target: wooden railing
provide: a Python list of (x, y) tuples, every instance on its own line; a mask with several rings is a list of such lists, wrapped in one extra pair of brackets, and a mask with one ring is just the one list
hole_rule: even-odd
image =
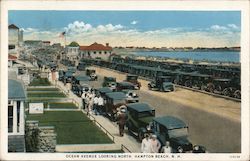
[(121, 144), (121, 149), (122, 151), (132, 153), (125, 145)]
[(89, 117), (91, 121), (92, 121), (105, 132), (105, 134), (109, 136), (112, 140), (114, 142), (115, 137), (104, 127), (97, 121), (96, 121), (95, 117), (90, 114), (86, 115)]

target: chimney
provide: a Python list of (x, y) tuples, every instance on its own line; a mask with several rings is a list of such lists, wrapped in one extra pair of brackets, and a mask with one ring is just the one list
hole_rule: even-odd
[(109, 43), (106, 43), (106, 46), (109, 47)]

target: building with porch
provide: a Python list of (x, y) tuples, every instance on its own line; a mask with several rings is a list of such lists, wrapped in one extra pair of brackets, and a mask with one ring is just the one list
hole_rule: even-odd
[(105, 46), (101, 44), (99, 44), (95, 42), (96, 43), (94, 43), (89, 46), (80, 46), (80, 53), (79, 53), (81, 58), (88, 58), (99, 59), (108, 60), (112, 53), (112, 46), (111, 48), (107, 42)]
[(25, 152), (25, 129), (24, 110), (24, 104), (26, 97), (24, 87), (22, 82), (17, 80), (12, 77), (8, 79), (8, 151), (11, 152)]
[(66, 47), (66, 58), (67, 58), (71, 61), (76, 61), (78, 59), (79, 55), (79, 45), (78, 43), (73, 41), (74, 42), (72, 42), (68, 45)]

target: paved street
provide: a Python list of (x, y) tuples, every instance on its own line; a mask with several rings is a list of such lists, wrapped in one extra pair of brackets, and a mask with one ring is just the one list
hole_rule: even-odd
[[(220, 113), (216, 114), (203, 109), (199, 109), (191, 104), (186, 105), (174, 98), (173, 94), (169, 93), (164, 93), (152, 91), (149, 91), (143, 88), (139, 91), (137, 91), (140, 97), (140, 101), (148, 103), (156, 109), (156, 116), (167, 115), (172, 115), (180, 118), (186, 122), (189, 126), (190, 139), (193, 144), (199, 144), (205, 146), (209, 152), (240, 152), (241, 142), (241, 125), (239, 120), (240, 116), (240, 107), (239, 103), (235, 105), (235, 109), (232, 110), (233, 107), (228, 109), (220, 108)], [(107, 75), (112, 76), (113, 72), (107, 73), (108, 71), (102, 69), (101, 72), (97, 70), (99, 78), (97, 82), (90, 82), (91, 85), (95, 87), (100, 87), (102, 82), (103, 75)], [(206, 106), (214, 106), (210, 101), (207, 101), (202, 108), (206, 108)], [(216, 104), (216, 99), (211, 98), (209, 99), (215, 100), (215, 108), (219, 105)], [(230, 104), (231, 101), (221, 100), (224, 102)], [(118, 78), (118, 81), (123, 80), (124, 76), (122, 78)], [(202, 94), (195, 92), (199, 96), (203, 96)], [(190, 98), (191, 102), (197, 100)]]

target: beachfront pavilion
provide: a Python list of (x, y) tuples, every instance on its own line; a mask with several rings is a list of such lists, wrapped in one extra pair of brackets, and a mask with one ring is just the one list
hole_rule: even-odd
[(8, 151), (11, 152), (24, 152), (25, 150), (25, 142), (24, 137), (25, 133), (24, 124), (25, 126), (24, 115), (24, 102), (26, 98), (26, 94), (25, 93), (23, 84), (19, 81), (14, 79), (9, 79), (8, 82)]

